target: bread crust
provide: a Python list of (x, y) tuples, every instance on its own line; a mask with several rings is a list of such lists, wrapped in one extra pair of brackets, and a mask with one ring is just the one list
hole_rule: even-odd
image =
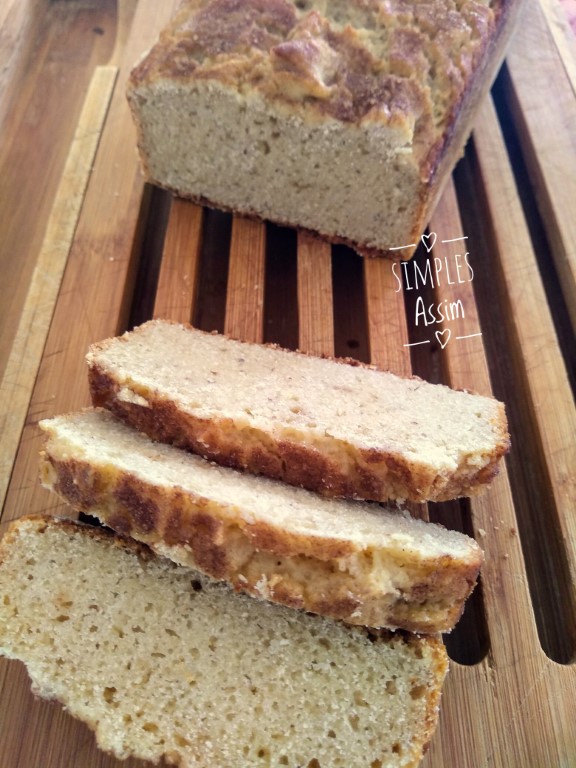
[[(405, 551), (386, 548), (380, 552), (360, 549), (352, 542), (337, 536), (307, 536), (258, 520), (249, 522), (239, 514), (222, 509), (217, 503), (179, 488), (161, 487), (127, 471), (107, 466), (99, 467), (78, 459), (62, 459), (50, 454), (49, 442), (41, 458), (41, 475), (44, 484), (77, 510), (90, 514), (123, 536), (143, 542), (158, 553), (219, 580), (225, 580), (237, 590), (284, 605), (358, 625), (431, 633), (450, 631), (459, 619), (466, 600), (475, 586), (482, 560), (481, 550), (472, 546), (467, 556), (457, 557), (448, 553), (437, 557), (426, 555), (407, 555)], [(382, 558), (383, 562), (373, 569), (372, 558)]]
[(73, 534), (81, 531), (82, 535), (101, 541), (135, 555), (144, 563), (157, 558), (156, 554), (144, 543), (135, 539), (101, 526), (84, 523), (73, 517), (57, 516), (47, 513), (24, 514), (9, 523), (6, 530), (0, 539), (0, 563), (4, 555), (14, 544), (20, 534), (20, 530), (24, 526), (32, 528), (36, 533), (41, 534), (51, 527), (57, 527)]
[[(384, 501), (389, 499), (408, 500), (419, 503), (427, 501), (442, 501), (479, 494), (497, 474), (499, 461), (509, 451), (510, 443), (504, 406), (499, 403), (493, 425), (494, 441), (486, 452), (469, 462), (464, 457), (456, 469), (448, 474), (439, 471), (434, 465), (416, 461), (398, 451), (363, 447), (351, 441), (345, 442), (327, 435), (305, 441), (302, 437), (274, 436), (248, 423), (238, 424), (232, 419), (213, 415), (209, 418), (200, 417), (179, 407), (177, 403), (150, 388), (140, 388), (133, 381), (128, 385), (99, 361), (98, 353), (104, 351), (116, 340), (110, 339), (93, 345), (88, 356), (90, 393), (94, 406), (107, 408), (121, 419), (153, 439), (171, 444), (227, 466), (256, 474), (260, 474), (328, 496)], [(363, 368), (375, 368), (354, 360), (323, 357), (335, 363)], [(127, 385), (136, 394), (137, 398), (124, 398)], [(264, 345), (279, 350), (278, 345)], [(137, 400), (143, 397), (144, 405)], [(303, 352), (289, 352), (298, 355)]]
[[(463, 10), (464, 25), (471, 25), (465, 52), (454, 53), (454, 59), (446, 61), (454, 71), (444, 88), (442, 107), (433, 102), (434, 76), (420, 71), (409, 45), (398, 38), (397, 47), (389, 55), (376, 53), (364, 41), (365, 30), (355, 28), (352, 22), (342, 30), (317, 9), (301, 15), (289, 1), (268, 3), (265, 14), (261, 5), (250, 0), (235, 2), (188, 0), (163, 33), (159, 41), (131, 73), (127, 92), (138, 134), (138, 144), (147, 179), (183, 197), (223, 210), (231, 210), (224, 200), (203, 194), (203, 190), (169, 182), (162, 174), (153, 172), (149, 159), (153, 150), (138, 106), (138, 92), (163, 81), (185, 89), (190, 83), (212, 84), (236, 94), (259, 93), (276, 111), (280, 122), (296, 117), (320, 124), (329, 120), (352, 126), (383, 126), (403, 136), (404, 150), (412, 152), (416, 180), (409, 191), (410, 201), (417, 201), (400, 242), (393, 241), (385, 230), (368, 240), (344, 231), (331, 231), (319, 221), (312, 230), (330, 243), (344, 243), (367, 257), (397, 257), (400, 246), (404, 260), (412, 257), (432, 212), (470, 134), (475, 110), (494, 80), (522, 0), (501, 0), (485, 5), (480, 4), (467, 16)], [(444, 4), (438, 4), (437, 32), (458, 39), (460, 10), (449, 12)], [(251, 38), (238, 27), (222, 24), (231, 11), (249, 17), (258, 34)], [(285, 216), (280, 206), (270, 217), (281, 225), (300, 228), (307, 223), (292, 214)], [(251, 217), (265, 218), (247, 194), (242, 205), (239, 199), (232, 210)], [(385, 12), (399, 17), (403, 26), (409, 7), (390, 3)], [(354, 3), (350, 13), (374, 12), (375, 3)], [(217, 34), (217, 21), (221, 22), (222, 32)], [(442, 62), (436, 62), (436, 70), (443, 70)], [(437, 109), (445, 111), (439, 119)], [(396, 32), (390, 24), (390, 36)]]

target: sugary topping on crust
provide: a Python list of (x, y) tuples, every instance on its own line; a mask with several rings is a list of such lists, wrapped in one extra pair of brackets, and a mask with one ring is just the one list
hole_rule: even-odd
[[(194, 3), (184, 3), (173, 22), (172, 34), (177, 38), (181, 50), (198, 63), (227, 55), (244, 55), (249, 56), (255, 51), (266, 51), (284, 40), (296, 22), (295, 7), (285, 0), (213, 0), (202, 4), (200, 9), (194, 16), (189, 15)], [(171, 40), (171, 31), (167, 31), (165, 39)]]
[(286, 40), (270, 49), (271, 80), (277, 93), (290, 100), (311, 98), (324, 101), (324, 110), (333, 117), (346, 121), (377, 120), (392, 121), (396, 115), (408, 116), (421, 114), (424, 106), (421, 89), (412, 81), (387, 71), (386, 62), (374, 55), (365, 44), (359, 31), (348, 25), (341, 30), (334, 29), (318, 11), (311, 11), (297, 23)]
[(152, 52), (133, 72), (133, 84), (159, 79), (194, 80), (213, 80), (247, 94), (254, 90), (311, 118), (326, 117), (352, 123), (382, 124), (398, 128), (401, 142), (418, 144), (440, 135), (462, 97), (470, 71), (474, 68), (494, 26), (495, 13), (489, 3), (476, 0), (434, 0), (414, 3), (404, 0), (205, 0), (185, 0)]

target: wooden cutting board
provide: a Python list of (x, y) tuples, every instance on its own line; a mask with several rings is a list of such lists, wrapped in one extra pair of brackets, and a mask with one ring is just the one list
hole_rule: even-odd
[[(108, 63), (95, 68), (33, 264), (5, 355), (0, 401), (2, 529), (15, 517), (35, 511), (66, 512), (37, 483), (38, 419), (88, 404), (84, 355), (89, 344), (153, 317), (168, 317), (256, 341), (273, 341), (315, 353), (353, 356), (396, 371), (496, 395), (508, 405), (513, 449), (489, 493), (470, 501), (428, 506), (428, 517), (474, 535), (487, 553), (481, 581), (457, 629), (446, 640), (452, 662), (443, 698), (440, 725), (423, 764), (427, 768), (576, 768), (576, 418), (573, 395), (576, 376), (574, 333), (576, 301), (576, 97), (572, 49), (551, 6), (532, 0), (490, 98), (483, 104), (472, 138), (412, 263), (362, 259), (344, 247), (331, 247), (307, 235), (200, 208), (144, 185), (139, 168), (133, 128), (124, 96), (126, 74), (170, 14), (173, 3), (140, 0)], [(1, 768), (136, 768), (138, 761), (119, 762), (99, 752), (88, 729), (69, 718), (58, 705), (34, 700), (22, 665), (0, 663), (0, 761)], [(449, 319), (437, 323), (439, 305)], [(435, 279), (422, 280), (428, 266)]]

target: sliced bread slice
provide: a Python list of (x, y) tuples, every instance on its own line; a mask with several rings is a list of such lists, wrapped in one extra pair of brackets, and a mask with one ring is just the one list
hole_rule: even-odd
[(491, 480), (509, 444), (504, 406), (494, 399), (427, 383), (417, 378), (406, 379), (357, 363), (326, 359), (269, 346), (241, 342), (168, 321), (151, 321), (122, 336), (93, 345), (87, 356), (93, 404), (106, 407), (153, 438), (175, 444), (223, 464), (269, 476), (328, 495), (383, 500), (437, 501), (473, 494)]
[(155, 556), (144, 546), (82, 524), (45, 517), (22, 519), (12, 524), (0, 545), (0, 654), (25, 663), (36, 695), (61, 702), (68, 711), (94, 729), (99, 747), (122, 759), (132, 755), (155, 763), (164, 755), (169, 763), (183, 767), (244, 768), (251, 766), (330, 766), (334, 768), (395, 768), (417, 766), (436, 726), (441, 688), (447, 669), (446, 651), (438, 638), (383, 632), (375, 633), (237, 595), (227, 587)]
[(40, 422), (48, 437), (41, 463), (42, 482), (75, 508), (90, 514), (120, 533), (130, 535), (178, 563), (188, 565), (252, 595), (352, 623), (375, 627), (401, 628), (421, 632), (449, 631), (459, 619), (465, 601), (475, 584), (483, 553), (472, 538), (372, 503), (324, 498), (304, 489), (225, 468), (170, 446), (156, 443), (115, 419), (109, 412), (98, 408)]

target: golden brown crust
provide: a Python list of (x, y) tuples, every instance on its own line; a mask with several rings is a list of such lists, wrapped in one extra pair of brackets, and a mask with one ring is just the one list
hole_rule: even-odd
[[(498, 462), (509, 449), (510, 444), (504, 407), (500, 405), (495, 430), (499, 437), (482, 467), (461, 465), (450, 477), (438, 475), (434, 467), (413, 461), (402, 454), (341, 444), (326, 437), (325, 444), (308, 445), (286, 438), (277, 440), (259, 429), (244, 427), (239, 430), (230, 418), (200, 418), (181, 410), (176, 404), (149, 391), (139, 393), (146, 399), (146, 406), (119, 397), (122, 385), (93, 359), (89, 367), (89, 380), (92, 402), (96, 407), (105, 407), (127, 423), (156, 440), (172, 444), (224, 465), (255, 474), (261, 474), (329, 496), (359, 498), (380, 501), (388, 499), (406, 499), (416, 502), (448, 500), (479, 493), (498, 472)], [(94, 345), (93, 350), (105, 348), (106, 342)], [(362, 364), (341, 359), (336, 361), (342, 364)]]
[(182, 4), (180, 11), (162, 34), (159, 42), (131, 74), (131, 86), (162, 79), (177, 81), (212, 80), (243, 91), (248, 87), (261, 92), (269, 99), (345, 122), (378, 121), (412, 130), (413, 121), (425, 112), (425, 90), (414, 80), (386, 70), (382, 61), (369, 50), (359, 32), (349, 25), (338, 31), (316, 9), (297, 17), (295, 5), (287, 0), (213, 0), (206, 2), (190, 1)]
[[(428, 78), (432, 63), (445, 75), (452, 91), (446, 100), (449, 106), (441, 123), (451, 124), (460, 107), (460, 102), (478, 62), (482, 58), (501, 14), (501, 5), (494, 2), (493, 7), (473, 2), (458, 6), (446, 1), (422, 6), (401, 1), (385, 3), (351, 3), (350, 19), (357, 15), (358, 29), (351, 23), (340, 27), (316, 9), (297, 13), (294, 3), (282, 0), (187, 0), (162, 34), (158, 43), (131, 74), (131, 87), (157, 79), (183, 80), (212, 79), (242, 90), (249, 86), (264, 93), (267, 98), (287, 102), (294, 108), (304, 102), (307, 110), (315, 110), (344, 122), (357, 122), (365, 117), (387, 124), (420, 121), (419, 129), (429, 143), (433, 138), (431, 112), (436, 105), (430, 103)], [(386, 29), (387, 53), (371, 50), (370, 35), (382, 36)]]
[[(120, 534), (143, 542), (159, 553), (217, 579), (228, 581), (238, 590), (282, 604), (359, 625), (379, 627), (401, 628), (416, 632), (448, 632), (459, 619), (465, 602), (475, 585), (482, 559), (479, 548), (460, 559), (447, 555), (439, 557), (423, 556), (419, 558), (390, 550), (382, 555), (389, 560), (382, 567), (382, 582), (373, 583), (372, 558), (383, 554), (358, 550), (352, 542), (335, 537), (311, 537), (291, 532), (264, 522), (250, 523), (240, 516), (222, 512), (217, 503), (176, 488), (156, 486), (128, 472), (108, 467), (101, 469), (81, 460), (61, 459), (49, 455), (49, 444), (42, 456), (41, 471), (44, 484), (77, 509), (94, 516)], [(402, 569), (401, 583), (394, 581), (397, 570)]]
[[(476, 108), (486, 96), (504, 59), (505, 48), (511, 33), (513, 23), (519, 14), (521, 5), (524, 0), (501, 0), (495, 5), (493, 30), (489, 33), (484, 27), (483, 20), (479, 17), (479, 36), (482, 42), (478, 50), (475, 66), (471, 68), (470, 75), (464, 82), (460, 96), (452, 105), (446, 121), (446, 127), (440, 140), (431, 147), (427, 155), (425, 175), (428, 179), (425, 195), (422, 204), (421, 215), (416, 238), (418, 240), (448, 181), (451, 170), (464, 153), (464, 149), (473, 128), (473, 118)], [(409, 258), (414, 254), (402, 251), (402, 258)]]
[(29, 525), (34, 527), (39, 534), (44, 533), (48, 528), (56, 526), (72, 533), (77, 533), (81, 531), (83, 535), (98, 540), (105, 541), (112, 546), (118, 547), (137, 556), (144, 562), (154, 559), (156, 555), (147, 545), (140, 541), (103, 527), (83, 523), (74, 518), (35, 513), (28, 515), (22, 515), (10, 522), (6, 531), (0, 539), (0, 561), (2, 557), (2, 551), (9, 548), (19, 533), (19, 528), (23, 525)]
[[(424, 733), (422, 743), (422, 756), (424, 756), (428, 750), (437, 725), (442, 692), (441, 688), (437, 687), (430, 692), (427, 698), (427, 710), (424, 722)], [(449, 668), (449, 663), (445, 648), (440, 640), (437, 637), (437, 645), (430, 651), (435, 661), (438, 674), (446, 676)], [(419, 764), (417, 762), (414, 768)]]
[[(237, 93), (255, 92), (290, 115), (304, 116), (306, 120), (334, 120), (344, 124), (387, 125), (403, 135), (403, 144), (413, 151), (421, 184), (409, 194), (420, 202), (404, 243), (390, 242), (390, 248), (413, 245), (402, 250), (402, 259), (411, 257), (452, 167), (460, 155), (471, 130), (471, 115), (493, 80), (503, 56), (503, 48), (509, 36), (511, 16), (520, 0), (496, 0), (488, 4), (479, 2), (453, 3), (447, 0), (426, 4), (412, 3), (401, 0), (350, 2), (348, 25), (325, 9), (322, 13), (311, 5), (301, 11), (289, 0), (188, 0), (161, 36), (159, 42), (131, 74), (129, 94), (156, 81), (166, 80), (182, 84), (212, 81)], [(364, 256), (397, 257), (399, 252), (333, 232), (317, 232), (330, 242), (348, 244)], [(177, 188), (149, 175), (151, 179), (178, 194), (226, 210), (219, 200), (206, 201), (184, 188)], [(248, 204), (234, 209), (246, 215), (259, 216)], [(281, 212), (274, 221), (293, 226), (299, 222), (282, 220)], [(143, 160), (146, 167), (145, 141), (139, 137)]]

